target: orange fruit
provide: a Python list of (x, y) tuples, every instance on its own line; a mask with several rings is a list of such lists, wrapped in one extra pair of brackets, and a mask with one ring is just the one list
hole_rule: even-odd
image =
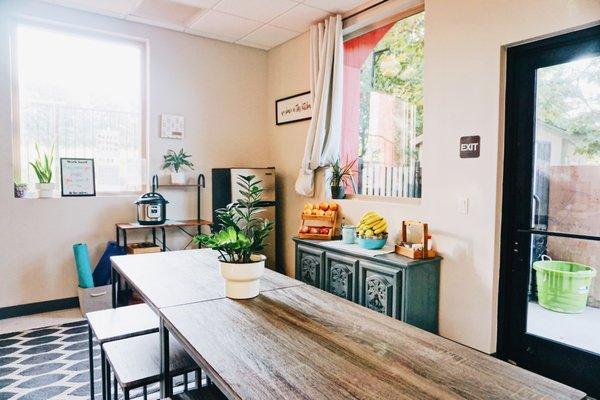
[(322, 202), (319, 206), (320, 210), (326, 211), (329, 207), (328, 203), (324, 202)]
[(337, 211), (338, 209), (338, 204), (333, 202), (329, 204), (329, 209), (333, 211)]

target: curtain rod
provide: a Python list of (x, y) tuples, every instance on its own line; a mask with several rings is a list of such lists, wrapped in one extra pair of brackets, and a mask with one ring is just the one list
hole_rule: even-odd
[(343, 19), (342, 17), (342, 21), (346, 21), (345, 20), (356, 16), (361, 14), (378, 6), (388, 1), (389, 0), (382, 0), (369, 6), (365, 8), (350, 15), (346, 16)]

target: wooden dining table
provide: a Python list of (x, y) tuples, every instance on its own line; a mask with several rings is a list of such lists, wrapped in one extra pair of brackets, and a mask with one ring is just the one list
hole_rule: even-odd
[(584, 399), (584, 393), (457, 343), (414, 327), (270, 270), (266, 271), (261, 283), (261, 293), (253, 299), (234, 300), (224, 297), (224, 284), (219, 274), (216, 253), (210, 249), (112, 257), (113, 271), (135, 288), (160, 318), (161, 362), (161, 395), (166, 396), (172, 392), (168, 367), (168, 344), (171, 336), (175, 338), (229, 399), (291, 399)]

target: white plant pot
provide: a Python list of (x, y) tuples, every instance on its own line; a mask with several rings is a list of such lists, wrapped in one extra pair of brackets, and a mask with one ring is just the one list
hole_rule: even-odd
[(56, 185), (55, 183), (36, 183), (36, 187), (38, 191), (38, 197), (41, 198), (50, 198), (54, 197), (54, 192)]
[(260, 288), (260, 279), (264, 273), (266, 256), (262, 255), (256, 255), (252, 257), (253, 262), (249, 263), (229, 263), (220, 261), (220, 274), (225, 280), (225, 293), (228, 298), (235, 299), (247, 299), (255, 297), (259, 294)]
[(171, 172), (171, 184), (176, 185), (185, 185), (187, 181), (186, 173), (184, 172)]

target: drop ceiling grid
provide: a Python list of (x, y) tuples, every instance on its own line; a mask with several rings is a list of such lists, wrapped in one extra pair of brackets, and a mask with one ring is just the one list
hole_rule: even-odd
[[(268, 50), (299, 35), (307, 30), (312, 23), (325, 18), (331, 13), (349, 11), (367, 2), (367, 0), (44, 0), (46, 2), (152, 25), (247, 46)], [(189, 16), (181, 15), (189, 10)], [(157, 12), (152, 12), (154, 7)]]

